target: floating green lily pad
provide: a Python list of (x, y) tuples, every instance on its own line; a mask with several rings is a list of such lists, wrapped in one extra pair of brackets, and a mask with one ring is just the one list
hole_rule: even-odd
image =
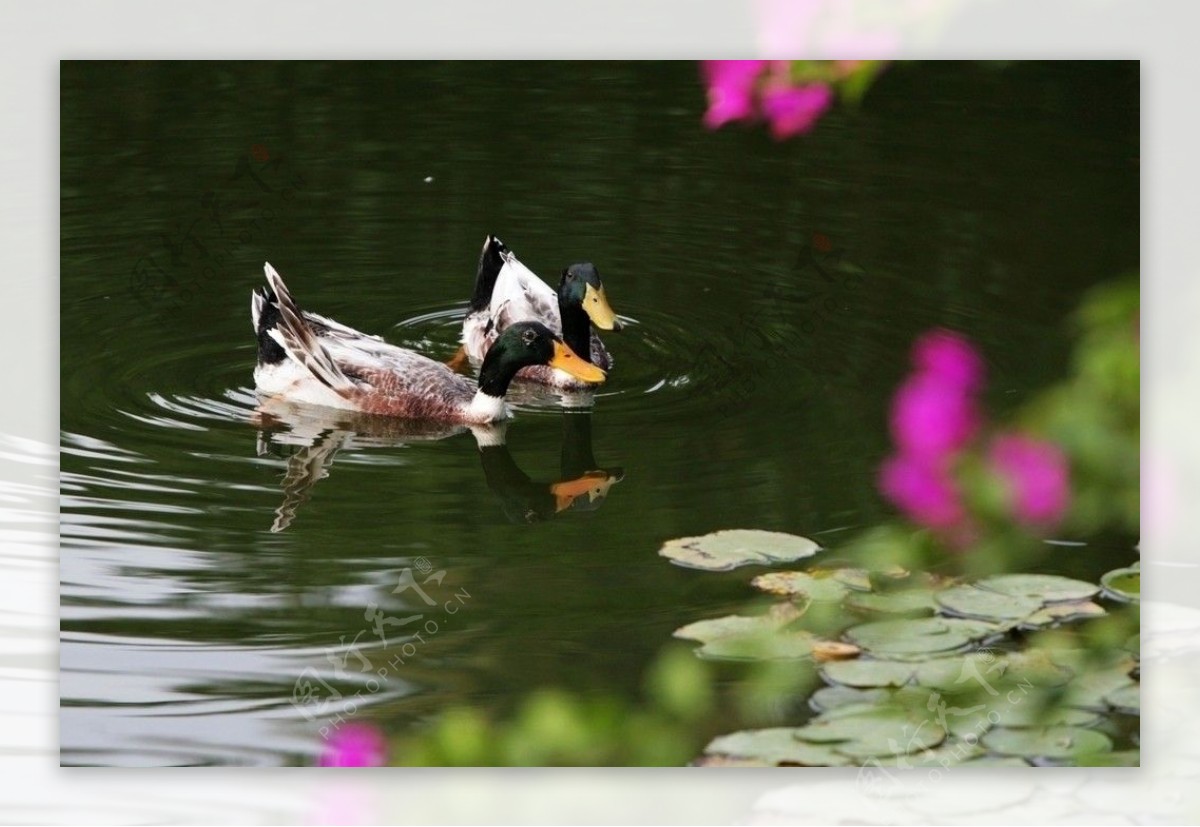
[(946, 731), (923, 715), (900, 707), (859, 705), (839, 708), (825, 713), (795, 731), (795, 737), (805, 741), (831, 745), (839, 753), (855, 759), (902, 755), (923, 751), (939, 745), (946, 738)]
[(935, 594), (935, 599), (940, 608), (947, 613), (955, 616), (999, 622), (1019, 620), (1042, 608), (1044, 602), (1038, 598), (1021, 595), (1012, 595), (964, 584), (948, 588)]
[(954, 653), (999, 631), (998, 626), (983, 621), (955, 618), (930, 617), (925, 618), (882, 620), (853, 626), (844, 633), (846, 638), (876, 657), (897, 660), (920, 660)]
[(1115, 708), (1118, 712), (1131, 715), (1140, 715), (1140, 683), (1133, 682), (1122, 686), (1107, 693), (1104, 698), (1105, 702)]
[(1017, 757), (1004, 757), (984, 755), (979, 757), (966, 760), (962, 762), (959, 766), (981, 767), (981, 766), (992, 767), (1014, 767), (1027, 768), (1030, 766), (1029, 762)]
[(772, 572), (755, 577), (751, 582), (754, 587), (772, 594), (787, 596), (800, 596), (814, 601), (833, 602), (842, 600), (848, 593), (848, 587), (841, 581), (831, 576), (817, 577), (805, 572), (785, 571), (783, 572)]
[(987, 651), (969, 653), (956, 657), (938, 658), (916, 664), (914, 679), (916, 685), (950, 694), (987, 690), (1000, 681), (1007, 667), (1006, 658)]
[(810, 633), (801, 631), (778, 631), (773, 633), (743, 637), (726, 637), (707, 642), (696, 651), (697, 655), (705, 658), (727, 660), (785, 660), (804, 659), (812, 656), (814, 646), (820, 639)]
[(878, 593), (851, 593), (847, 596), (846, 605), (853, 609), (870, 612), (906, 615), (931, 614), (936, 608), (933, 592), (924, 589), (916, 588)]
[(819, 688), (809, 699), (809, 705), (818, 712), (822, 712), (854, 704), (876, 704), (886, 702), (892, 694), (885, 688), (858, 688), (837, 685)]
[(986, 749), (999, 754), (1031, 759), (1068, 760), (1077, 760), (1087, 755), (1112, 751), (1112, 742), (1107, 736), (1094, 730), (1068, 726), (1057, 726), (1034, 729), (996, 728), (984, 735), (981, 742)]
[(1042, 699), (1031, 695), (1025, 696), (1014, 690), (1009, 692), (1007, 696), (994, 703), (988, 713), (988, 717), (994, 726), (1010, 728), (1038, 728), (1062, 726), (1073, 727), (1088, 727), (1097, 723), (1102, 717), (1097, 713), (1089, 710), (1044, 704)]
[(808, 766), (845, 766), (851, 763), (848, 758), (838, 753), (829, 745), (800, 740), (796, 736), (797, 728), (769, 728), (768, 729), (740, 731), (717, 737), (705, 749), (706, 754), (758, 760), (774, 765), (785, 764)]
[(1081, 670), (1071, 679), (1067, 689), (1065, 703), (1069, 705), (1106, 713), (1109, 708), (1107, 697), (1118, 690), (1137, 685), (1128, 673), (1137, 665), (1131, 656), (1125, 656), (1106, 666), (1090, 666), (1085, 664), (1076, 668)]
[(863, 592), (871, 592), (873, 588), (870, 577), (870, 573), (865, 569), (848, 567), (836, 569), (831, 572), (832, 577), (842, 583), (851, 590)]
[(862, 658), (853, 660), (826, 662), (820, 670), (822, 676), (827, 682), (838, 685), (856, 688), (887, 687), (900, 687), (911, 681), (915, 670), (915, 664)]
[(813, 647), (823, 639), (803, 630), (786, 630), (782, 628), (789, 620), (789, 616), (775, 613), (748, 617), (735, 615), (694, 622), (676, 630), (673, 636), (703, 643), (697, 651), (698, 655), (709, 658), (739, 660), (765, 660), (805, 658), (812, 655)]
[(658, 553), (680, 566), (713, 571), (727, 571), (745, 565), (767, 565), (782, 562), (790, 562), (814, 555), (821, 547), (809, 538), (778, 532), (741, 529), (717, 531), (707, 535), (669, 540)]
[(1006, 574), (990, 577), (980, 581), (976, 585), (980, 588), (1016, 597), (1032, 598), (1043, 603), (1078, 601), (1091, 598), (1099, 592), (1099, 586), (1083, 581), (1055, 575), (1035, 574)]
[(781, 624), (765, 615), (749, 616), (729, 615), (719, 618), (701, 620), (686, 625), (675, 630), (674, 637), (703, 643), (725, 637), (741, 637), (759, 634), (777, 628)]
[(963, 741), (953, 737), (947, 737), (942, 743), (934, 748), (912, 754), (886, 757), (874, 759), (871, 764), (887, 768), (910, 769), (923, 769), (944, 768), (974, 761), (985, 756), (985, 751), (976, 744)]
[(1043, 608), (1022, 619), (1018, 624), (1019, 628), (1026, 629), (1033, 629), (1102, 616), (1107, 613), (1103, 607), (1089, 600), (1046, 604)]
[(1132, 567), (1107, 572), (1101, 579), (1105, 594), (1114, 599), (1124, 602), (1140, 602), (1140, 569)]
[(1062, 686), (1075, 678), (1074, 670), (1058, 662), (1053, 653), (1035, 648), (1005, 653), (1005, 676), (1018, 684), (1025, 684), (1040, 688), (1047, 688)]

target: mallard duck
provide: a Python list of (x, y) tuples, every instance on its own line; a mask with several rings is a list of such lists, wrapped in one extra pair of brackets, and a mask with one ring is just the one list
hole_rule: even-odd
[(389, 416), (467, 424), (485, 424), (509, 417), (504, 397), (517, 371), (532, 365), (551, 366), (585, 382), (603, 381), (604, 371), (579, 357), (544, 325), (536, 322), (513, 324), (494, 340), (483, 360), (477, 384), (440, 363), (412, 351), (400, 348), (314, 313), (301, 311), (276, 270), (268, 262), (264, 267), (267, 285), (252, 292), (252, 318), (258, 341), (258, 362), (254, 375), (259, 393), (278, 395), (290, 401)]
[[(621, 325), (609, 304), (597, 268), (592, 263), (576, 263), (563, 270), (557, 292), (524, 266), (498, 238), (489, 234), (485, 240), (479, 261), (474, 292), (463, 327), (463, 351), (474, 362), (480, 362), (492, 344), (510, 325), (527, 321), (538, 321), (557, 334), (578, 354), (605, 371), (611, 368), (612, 358), (590, 326), (605, 330), (619, 330)], [(588, 386), (588, 381), (552, 367), (539, 365), (523, 368), (516, 378), (573, 390)]]

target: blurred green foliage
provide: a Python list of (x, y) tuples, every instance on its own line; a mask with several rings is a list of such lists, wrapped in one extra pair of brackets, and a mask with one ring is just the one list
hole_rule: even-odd
[(1140, 288), (1137, 276), (1093, 289), (1072, 321), (1080, 340), (1074, 352), (1072, 376), (1039, 396), (1028, 408), (1022, 421), (1059, 445), (1070, 457), (1072, 469), (1072, 504), (1068, 526), (1080, 533), (1092, 533), (1111, 528), (1137, 535), (1140, 524)]
[(508, 719), (497, 719), (473, 707), (456, 707), (446, 711), (425, 732), (393, 743), (394, 761), (403, 765), (464, 766), (655, 766), (684, 764), (696, 757), (709, 733), (705, 724), (715, 709), (715, 686), (710, 665), (694, 657), (686, 647), (672, 646), (661, 652), (644, 677), (644, 700), (635, 706), (605, 693), (585, 693), (550, 687), (530, 693)]

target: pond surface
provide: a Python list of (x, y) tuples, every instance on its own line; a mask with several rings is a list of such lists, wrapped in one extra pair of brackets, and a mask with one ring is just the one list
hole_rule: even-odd
[[(760, 128), (705, 132), (695, 64), (63, 64), (61, 140), (62, 760), (65, 765), (292, 764), (312, 762), (328, 708), (292, 702), (315, 685), (358, 696), (355, 714), (402, 734), (453, 702), (500, 709), (545, 684), (636, 694), (642, 670), (678, 626), (739, 606), (757, 569), (712, 575), (674, 567), (656, 554), (665, 539), (738, 526), (790, 531), (836, 547), (838, 534), (889, 516), (873, 484), (876, 466), (889, 449), (885, 412), (915, 334), (939, 323), (965, 331), (988, 356), (990, 410), (1003, 416), (1063, 373), (1071, 341), (1063, 321), (1087, 286), (1139, 266), (1137, 64), (899, 65), (884, 73), (859, 110), (833, 111), (810, 136), (777, 144)], [(470, 433), (415, 433), (378, 424), (350, 430), (304, 415), (264, 429), (256, 422), (249, 296), (269, 259), (305, 307), (443, 359), (452, 355), (485, 233), (497, 232), (530, 267), (550, 280), (571, 261), (594, 260), (627, 330), (605, 337), (617, 365), (588, 415), (536, 394), (522, 396), (504, 448), (481, 452)], [(424, 585), (441, 621), (381, 683), (361, 672), (350, 645), (383, 657), (373, 616), (396, 654), (417, 627), (402, 622), (425, 608), (419, 591), (395, 588), (404, 576)], [(1089, 578), (1132, 561), (1127, 547), (1048, 546), (1040, 570)]]

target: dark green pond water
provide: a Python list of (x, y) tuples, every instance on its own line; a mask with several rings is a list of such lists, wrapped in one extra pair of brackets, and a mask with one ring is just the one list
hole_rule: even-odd
[[(991, 411), (1003, 416), (1064, 371), (1070, 342), (1063, 320), (1087, 286), (1137, 268), (1139, 259), (1137, 64), (897, 65), (882, 76), (859, 110), (834, 110), (810, 136), (777, 144), (761, 129), (703, 130), (703, 94), (694, 64), (63, 64), (61, 97), (62, 761), (67, 764), (294, 764), (313, 760), (321, 718), (293, 701), (299, 682), (319, 675), (347, 695), (365, 686), (352, 656), (341, 680), (327, 655), (380, 645), (364, 614), (374, 607), (401, 620), (423, 608), (417, 593), (393, 593), (403, 572), (446, 571), (428, 593), (461, 605), (385, 683), (362, 690), (356, 714), (403, 734), (453, 701), (500, 709), (542, 684), (636, 694), (641, 672), (677, 626), (739, 605), (754, 569), (719, 576), (673, 567), (655, 553), (664, 539), (735, 526), (799, 532), (836, 548), (838, 534), (890, 515), (875, 488), (875, 468), (889, 449), (885, 412), (915, 334), (937, 324), (964, 330), (987, 354)], [(484, 234), (497, 232), (533, 270), (549, 278), (571, 261), (594, 260), (628, 329), (605, 337), (618, 365), (588, 414), (564, 414), (551, 398), (522, 398), (503, 452), (484, 462), (469, 432), (431, 440), (395, 432), (339, 433), (308, 421), (258, 434), (249, 294), (269, 259), (306, 307), (444, 359), (453, 353)], [(623, 472), (601, 497), (556, 513), (546, 487), (588, 463)], [(1131, 560), (1126, 549), (1048, 547), (1042, 570), (1092, 577)], [(290, 458), (320, 480), (285, 480)], [(394, 648), (408, 629), (384, 627)]]

